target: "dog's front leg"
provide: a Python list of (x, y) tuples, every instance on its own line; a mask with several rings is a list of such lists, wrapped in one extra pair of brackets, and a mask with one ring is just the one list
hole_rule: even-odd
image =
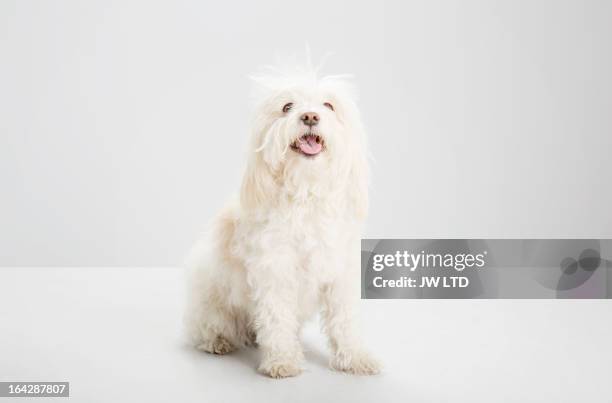
[(303, 352), (299, 341), (298, 298), (297, 280), (295, 270), (295, 263), (290, 259), (278, 258), (265, 264), (256, 265), (249, 270), (249, 284), (251, 288), (253, 303), (253, 313), (255, 321), (256, 337), (257, 342), (262, 352), (262, 358), (259, 368), (260, 372), (274, 378), (281, 378), (295, 376), (301, 372), (301, 365), (303, 361)]
[(344, 279), (338, 279), (325, 287), (323, 291), (323, 304), (322, 317), (324, 328), (328, 336), (333, 355), (330, 361), (330, 365), (333, 369), (359, 375), (368, 375), (377, 374), (380, 370), (380, 365), (364, 348), (355, 328), (354, 307), (356, 300), (351, 292), (350, 287)]

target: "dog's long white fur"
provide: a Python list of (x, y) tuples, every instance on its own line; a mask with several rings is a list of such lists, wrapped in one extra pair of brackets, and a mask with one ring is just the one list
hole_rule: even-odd
[[(354, 326), (354, 303), (358, 296), (360, 257), (359, 239), (368, 204), (367, 192), (368, 170), (364, 131), (348, 80), (341, 76), (318, 78), (316, 71), (306, 69), (288, 74), (280, 73), (257, 77), (256, 82), (263, 94), (256, 107), (246, 169), (238, 199), (228, 205), (215, 221), (210, 236), (199, 241), (191, 252), (187, 265), (190, 270), (189, 298), (186, 320), (189, 337), (196, 347), (207, 352), (223, 354), (246, 345), (257, 344), (263, 352), (259, 370), (273, 378), (298, 375), (302, 369), (303, 357), (299, 336), (301, 325), (318, 312), (332, 351), (331, 366), (335, 369), (357, 374), (376, 374), (380, 366), (363, 348)], [(316, 112), (321, 118), (315, 132), (323, 138), (324, 150), (315, 157), (307, 157), (290, 148), (290, 144), (301, 136), (306, 128), (300, 118), (303, 112)], [(293, 102), (293, 108), (285, 114), (282, 109), (287, 102)], [(326, 102), (333, 105), (334, 111), (325, 106)]]

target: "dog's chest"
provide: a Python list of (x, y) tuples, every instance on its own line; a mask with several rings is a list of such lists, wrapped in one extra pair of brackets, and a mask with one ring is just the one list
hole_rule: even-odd
[(307, 250), (314, 247), (332, 247), (337, 239), (343, 220), (339, 213), (330, 209), (309, 204), (302, 206), (296, 206), (287, 213), (288, 227), (289, 233), (287, 234), (295, 243), (298, 248)]
[(255, 245), (260, 245), (254, 250), (270, 252), (270, 247), (286, 256), (290, 256), (299, 271), (308, 278), (322, 280), (331, 276), (342, 266), (351, 240), (358, 236), (358, 224), (347, 213), (347, 209), (323, 201), (313, 202), (306, 203), (292, 203), (282, 204), (275, 209), (269, 211), (265, 218), (256, 226), (250, 228), (254, 231), (248, 238), (254, 241)]
[(306, 277), (323, 281), (334, 275), (338, 267), (342, 266), (341, 262), (345, 256), (350, 238), (355, 235), (355, 229), (341, 212), (326, 210), (315, 207), (294, 210), (294, 214), (290, 216), (288, 228), (292, 229), (286, 234), (291, 243), (299, 262), (299, 269)]

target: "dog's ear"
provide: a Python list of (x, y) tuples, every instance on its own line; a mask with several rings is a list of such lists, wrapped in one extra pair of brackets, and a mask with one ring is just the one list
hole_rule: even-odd
[(369, 178), (369, 169), (367, 161), (367, 156), (363, 150), (359, 150), (353, 155), (353, 159), (348, 176), (348, 185), (349, 205), (352, 209), (356, 217), (360, 219), (365, 219), (367, 215), (369, 204), (368, 190)]
[(264, 160), (261, 152), (251, 151), (241, 186), (240, 197), (241, 208), (251, 210), (267, 204), (270, 200), (275, 191), (276, 185), (272, 173)]
[(368, 190), (369, 184), (369, 160), (367, 150), (367, 140), (364, 127), (360, 119), (357, 107), (353, 102), (349, 102), (344, 112), (345, 123), (352, 139), (352, 148), (350, 164), (348, 168), (348, 186), (349, 206), (353, 211), (357, 218), (364, 219), (367, 215), (369, 204)]

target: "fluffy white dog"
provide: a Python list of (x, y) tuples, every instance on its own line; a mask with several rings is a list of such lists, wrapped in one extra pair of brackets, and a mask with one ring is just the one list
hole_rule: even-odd
[(380, 370), (377, 362), (364, 350), (354, 329), (353, 304), (358, 294), (360, 248), (359, 243), (361, 227), (367, 212), (367, 163), (364, 131), (346, 78), (340, 76), (319, 78), (313, 70), (291, 74), (279, 74), (255, 79), (265, 93), (256, 108), (247, 165), (238, 200), (227, 207), (216, 220), (211, 239), (199, 241), (187, 262), (192, 272), (186, 320), (190, 337), (196, 347), (209, 353), (224, 354), (244, 345), (258, 345), (263, 353), (259, 371), (274, 378), (294, 376), (300, 373), (303, 356), (298, 334), (303, 323), (319, 311), (333, 354), (330, 364), (334, 369), (356, 374), (375, 374)]

